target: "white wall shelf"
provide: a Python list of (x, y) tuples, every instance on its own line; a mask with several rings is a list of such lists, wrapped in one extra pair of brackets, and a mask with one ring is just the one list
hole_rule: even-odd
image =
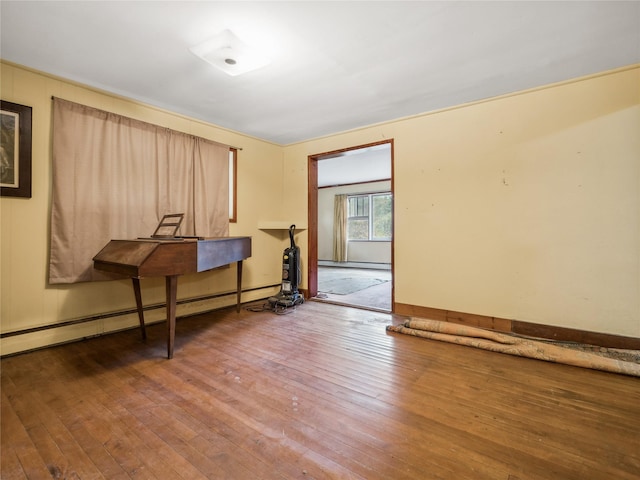
[(280, 221), (263, 221), (258, 223), (258, 229), (263, 230), (288, 230), (292, 224), (295, 224), (295, 231), (302, 230), (306, 230), (307, 226), (303, 224), (298, 224), (294, 222)]

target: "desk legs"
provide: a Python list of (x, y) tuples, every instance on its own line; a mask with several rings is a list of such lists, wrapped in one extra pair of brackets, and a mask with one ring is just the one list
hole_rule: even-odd
[[(178, 279), (177, 275), (166, 276), (166, 304), (167, 326), (167, 356), (169, 359), (173, 358), (176, 322), (177, 287)], [(132, 279), (138, 314), (143, 339), (146, 339), (146, 333), (144, 319), (143, 306), (141, 296), (140, 278), (132, 278)], [(240, 312), (241, 305), (242, 281), (242, 272), (243, 262), (241, 260), (237, 262), (237, 298), (236, 311)]]
[[(176, 320), (177, 286), (178, 276), (166, 276), (166, 308), (168, 335), (167, 344), (167, 355), (169, 359), (173, 358)], [(133, 277), (132, 280), (137, 309), (143, 340), (147, 339), (144, 319), (144, 313), (141, 295), (140, 279)]]
[(166, 276), (166, 302), (167, 324), (168, 329), (167, 350), (167, 355), (168, 359), (173, 358), (174, 344), (176, 324), (176, 313), (177, 291), (177, 287), (178, 275)]
[(144, 315), (141, 294), (140, 279), (135, 277), (132, 278), (134, 292), (136, 303), (138, 316), (142, 335), (143, 340), (147, 339), (144, 319)]
[(237, 262), (237, 299), (236, 310), (238, 313), (240, 312), (242, 287), (241, 288), (242, 281), (242, 277), (243, 261), (241, 260)]

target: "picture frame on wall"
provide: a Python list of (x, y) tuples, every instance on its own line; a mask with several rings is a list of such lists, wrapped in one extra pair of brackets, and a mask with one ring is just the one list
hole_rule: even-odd
[(0, 196), (7, 196), (31, 198), (32, 192), (32, 107), (21, 105), (2, 100), (0, 108)]

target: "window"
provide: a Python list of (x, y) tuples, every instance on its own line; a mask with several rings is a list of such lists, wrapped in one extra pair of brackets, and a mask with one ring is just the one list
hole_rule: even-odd
[(353, 241), (390, 241), (392, 236), (392, 195), (389, 191), (382, 193), (352, 195), (348, 196), (348, 211), (347, 226), (348, 240)]
[(235, 223), (237, 220), (236, 216), (237, 212), (237, 193), (236, 195), (237, 187), (237, 149), (232, 147), (229, 151), (229, 222)]

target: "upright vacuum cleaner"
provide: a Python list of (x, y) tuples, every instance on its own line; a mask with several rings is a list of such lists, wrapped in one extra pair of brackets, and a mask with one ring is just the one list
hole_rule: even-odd
[(298, 287), (301, 280), (300, 255), (300, 249), (295, 243), (294, 239), (295, 225), (291, 225), (289, 229), (290, 247), (286, 248), (283, 253), (282, 278), (281, 290), (276, 296), (269, 297), (268, 301), (274, 309), (280, 307), (291, 307), (303, 303), (304, 299), (303, 295), (299, 292)]

